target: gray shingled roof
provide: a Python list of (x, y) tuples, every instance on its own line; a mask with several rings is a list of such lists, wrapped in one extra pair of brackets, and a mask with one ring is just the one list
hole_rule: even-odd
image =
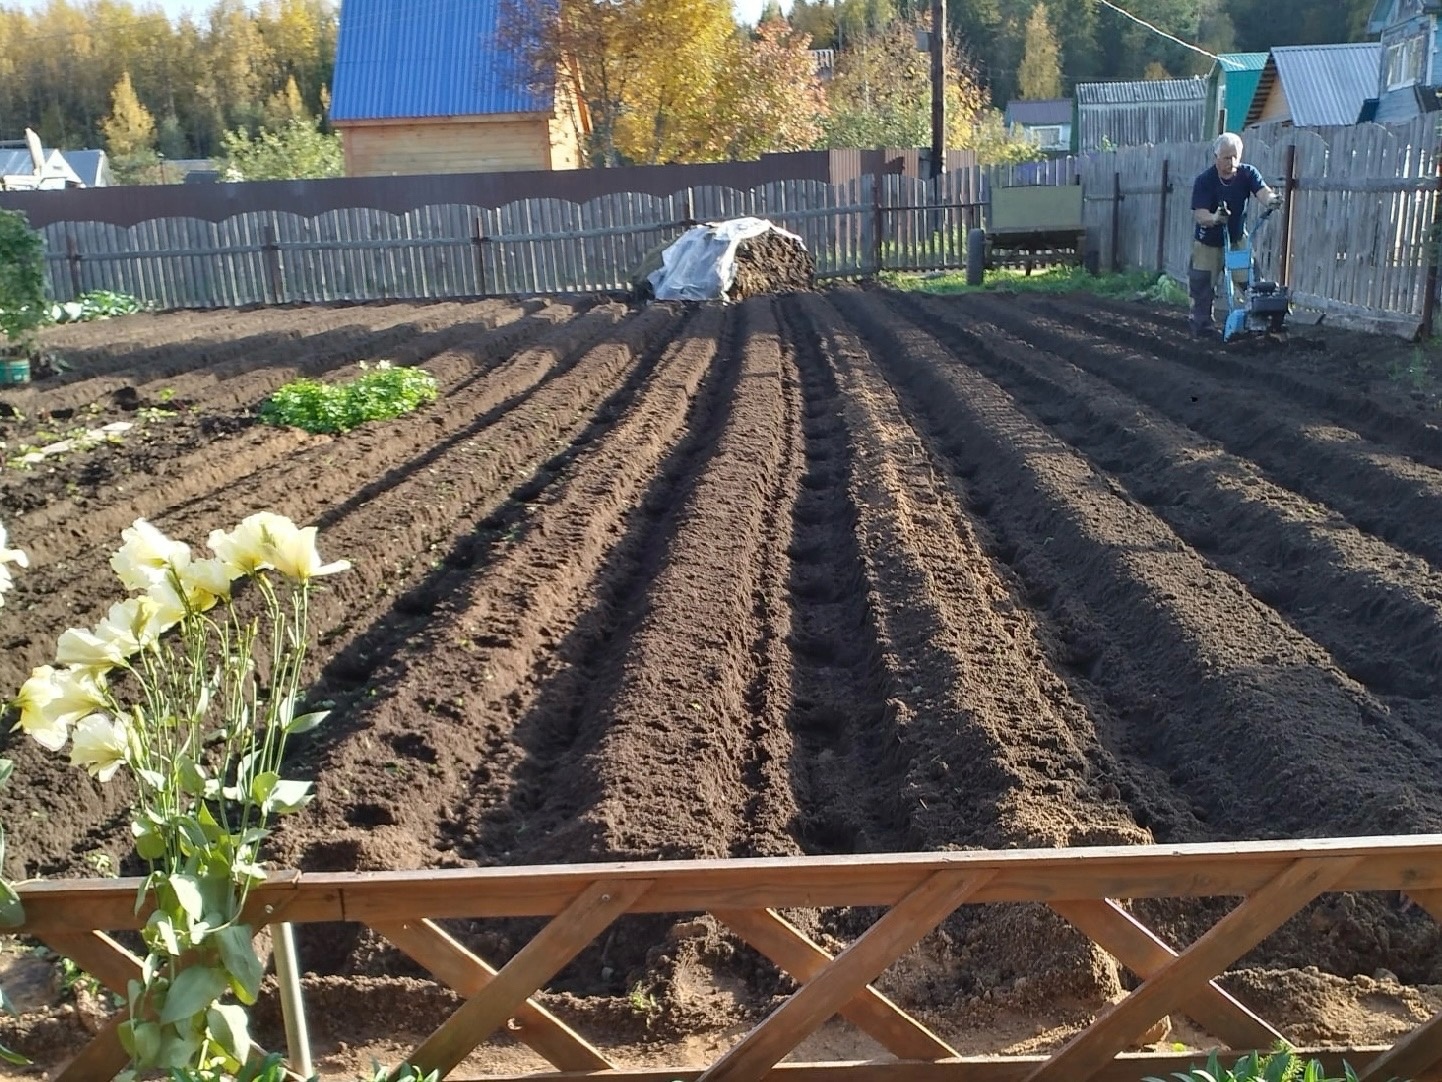
[(1014, 100), (1008, 103), (1005, 110), (1005, 123), (1009, 125), (1015, 124), (1036, 125), (1069, 124), (1072, 119), (1072, 99), (1062, 98), (1060, 99)]
[(1206, 81), (1199, 78), (1178, 79), (1092, 82), (1076, 84), (1074, 91), (1078, 105), (1097, 105), (1178, 102), (1205, 100), (1207, 89)]

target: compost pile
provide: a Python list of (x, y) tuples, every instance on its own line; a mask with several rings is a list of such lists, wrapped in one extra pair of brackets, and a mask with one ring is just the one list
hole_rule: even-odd
[(730, 300), (737, 301), (760, 294), (788, 292), (813, 289), (815, 282), (815, 259), (798, 239), (784, 232), (772, 229), (757, 236), (739, 242), (735, 255), (735, 278), (727, 294)]

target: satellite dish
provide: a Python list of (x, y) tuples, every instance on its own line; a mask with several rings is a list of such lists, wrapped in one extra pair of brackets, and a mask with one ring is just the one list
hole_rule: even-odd
[(34, 173), (39, 176), (44, 170), (44, 151), (39, 137), (33, 130), (27, 127), (25, 131), (25, 140), (32, 160)]

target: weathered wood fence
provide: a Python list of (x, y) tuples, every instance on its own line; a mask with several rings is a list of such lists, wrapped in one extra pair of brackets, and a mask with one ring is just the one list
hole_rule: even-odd
[[(1085, 217), (1092, 257), (1104, 268), (1154, 270), (1184, 281), (1190, 252), (1192, 178), (1212, 160), (1208, 143), (1140, 147), (1008, 168), (962, 166), (933, 181), (876, 172), (835, 184), (814, 180), (784, 180), (745, 190), (719, 186), (689, 187), (669, 195), (614, 193), (580, 203), (551, 198), (514, 201), (498, 207), (457, 204), (426, 206), (401, 214), (346, 205), (309, 217), (273, 210), (247, 212), (218, 222), (191, 218), (158, 218), (127, 227), (91, 222), (56, 221), (44, 226), (52, 295), (64, 300), (96, 287), (128, 292), (168, 308), (625, 289), (647, 253), (696, 221), (751, 215), (769, 218), (803, 237), (822, 276), (868, 276), (884, 270), (937, 270), (964, 266), (966, 232), (985, 222), (989, 190), (996, 184), (1081, 182), (1085, 190)], [(1297, 302), (1341, 321), (1411, 332), (1431, 323), (1435, 300), (1439, 173), (1438, 126), (1421, 117), (1408, 126), (1362, 125), (1321, 131), (1275, 128), (1249, 132), (1245, 155), (1289, 201), (1257, 238), (1263, 270), (1291, 285)]]
[[(1424, 323), (1430, 333), (1437, 291), (1436, 260), (1442, 179), (1439, 130), (1434, 120), (1423, 117), (1409, 124), (1389, 126), (1370, 124), (1314, 130), (1269, 126), (1244, 133), (1244, 160), (1256, 165), (1270, 185), (1288, 196), (1284, 212), (1273, 216), (1255, 238), (1263, 273), (1290, 285), (1297, 304), (1326, 313), (1331, 321), (1414, 334)], [(1210, 145), (1185, 143), (1122, 149), (1083, 160), (1079, 166), (1086, 193), (1086, 223), (1098, 246), (1103, 267), (1154, 269), (1185, 282), (1191, 246), (1191, 185), (1196, 174), (1212, 163)]]
[[(360, 922), (385, 938), (466, 999), (414, 1050), (409, 1062), (447, 1075), (502, 1026), (555, 1068), (505, 1079), (738, 1082), (794, 1077), (801, 1082), (1128, 1082), (1185, 1068), (1198, 1054), (1125, 1053), (1159, 1018), (1183, 1013), (1232, 1052), (1270, 1050), (1283, 1034), (1218, 984), (1216, 978), (1324, 892), (1401, 891), (1434, 919), (1442, 919), (1442, 835), (1216, 844), (632, 863), (416, 872), (277, 874), (248, 899), (245, 920), (258, 929), (270, 923)], [(532, 997), (624, 914), (710, 913), (739, 939), (796, 979), (798, 989), (708, 1066), (624, 1067), (552, 1014)], [(872, 982), (962, 905), (1045, 904), (1137, 976), (1140, 983), (1049, 1056), (966, 1057), (875, 989)], [(17, 932), (36, 937), (122, 995), (141, 962), (106, 933), (143, 926), (148, 913), (135, 907), (137, 880), (31, 882), (19, 888), (27, 919)], [(1343, 1058), (1368, 1082), (1442, 1079), (1442, 1015), (1387, 1047), (1316, 1050), (1334, 1070)], [(1237, 897), (1241, 902), (1189, 945), (1174, 948), (1141, 923), (1124, 903), (1129, 899)], [(441, 927), (446, 919), (549, 917), (541, 931), (499, 968), (475, 954)], [(862, 1063), (781, 1063), (827, 1019), (839, 1013), (876, 1039), (895, 1058)], [(842, 906), (886, 908), (864, 934), (833, 957), (779, 914), (780, 909)], [(67, 1080), (111, 1078), (127, 1063), (117, 1035), (121, 1012), (57, 1076)]]

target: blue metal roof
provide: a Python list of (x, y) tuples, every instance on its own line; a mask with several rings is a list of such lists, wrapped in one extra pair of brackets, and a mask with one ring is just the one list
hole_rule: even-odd
[(553, 93), (533, 90), (526, 67), (497, 40), (501, 0), (342, 0), (330, 115), (331, 121), (468, 116), (552, 111)]

